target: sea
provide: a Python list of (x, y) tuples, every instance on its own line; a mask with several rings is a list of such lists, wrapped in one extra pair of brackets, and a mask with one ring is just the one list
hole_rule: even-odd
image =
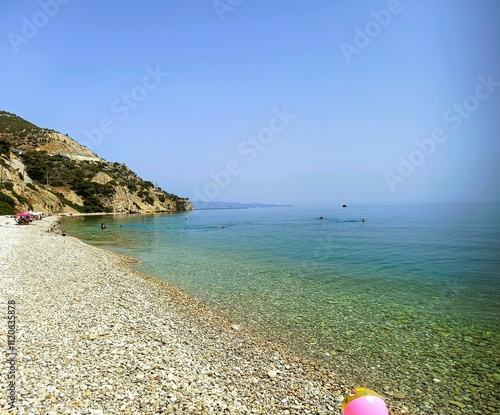
[[(409, 406), (439, 413), (465, 413), (457, 402), (481, 413), (500, 410), (498, 390), (500, 383), (500, 204), (452, 204), (446, 205), (331, 206), (204, 210), (174, 213), (67, 217), (62, 224), (68, 233), (87, 242), (140, 260), (137, 270), (169, 282), (212, 307), (232, 321), (270, 340), (284, 345), (302, 357), (325, 365), (352, 386), (366, 386), (407, 401)], [(107, 223), (107, 229), (101, 230), (101, 222)]]

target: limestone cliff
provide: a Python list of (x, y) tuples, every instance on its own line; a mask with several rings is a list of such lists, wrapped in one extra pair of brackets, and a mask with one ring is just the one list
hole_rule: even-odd
[(0, 111), (0, 214), (9, 214), (21, 210), (42, 211), (48, 213), (115, 212), (143, 213), (192, 210), (193, 206), (189, 200), (166, 192), (149, 181), (145, 181), (139, 177), (124, 164), (104, 160), (88, 149), (69, 137), (54, 131), (40, 128), (16, 115)]

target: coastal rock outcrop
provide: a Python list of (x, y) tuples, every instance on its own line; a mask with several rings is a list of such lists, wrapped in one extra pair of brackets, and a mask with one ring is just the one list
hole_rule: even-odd
[(193, 206), (189, 200), (167, 192), (150, 182), (144, 180), (122, 163), (108, 162), (68, 136), (55, 131), (41, 128), (11, 113), (0, 111), (0, 214), (11, 214), (21, 210), (42, 211), (48, 213), (108, 212), (119, 213), (144, 213), (193, 210)]

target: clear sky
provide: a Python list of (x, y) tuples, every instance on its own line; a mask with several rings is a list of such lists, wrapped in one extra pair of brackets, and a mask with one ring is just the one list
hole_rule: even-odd
[(409, 0), (338, 1), (314, 0), (150, 0), (146, 1), (102, 0), (28, 0), (3, 2), (0, 18), (0, 109), (12, 112), (38, 125), (66, 133), (109, 161), (124, 162), (146, 180), (151, 180), (169, 192), (195, 199), (306, 205), (353, 203), (444, 203), (468, 201), (500, 201), (500, 2), (496, 0), (413, 1)]

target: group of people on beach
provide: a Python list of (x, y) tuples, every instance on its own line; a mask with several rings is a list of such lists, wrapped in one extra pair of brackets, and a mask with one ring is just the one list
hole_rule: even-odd
[(13, 216), (12, 216), (17, 225), (28, 225), (37, 220), (41, 220), (47, 216), (43, 213), (40, 212), (36, 213), (28, 212), (24, 212)]
[(33, 217), (31, 216), (21, 216), (14, 219), (17, 224), (20, 225), (28, 225), (32, 223), (33, 219)]

